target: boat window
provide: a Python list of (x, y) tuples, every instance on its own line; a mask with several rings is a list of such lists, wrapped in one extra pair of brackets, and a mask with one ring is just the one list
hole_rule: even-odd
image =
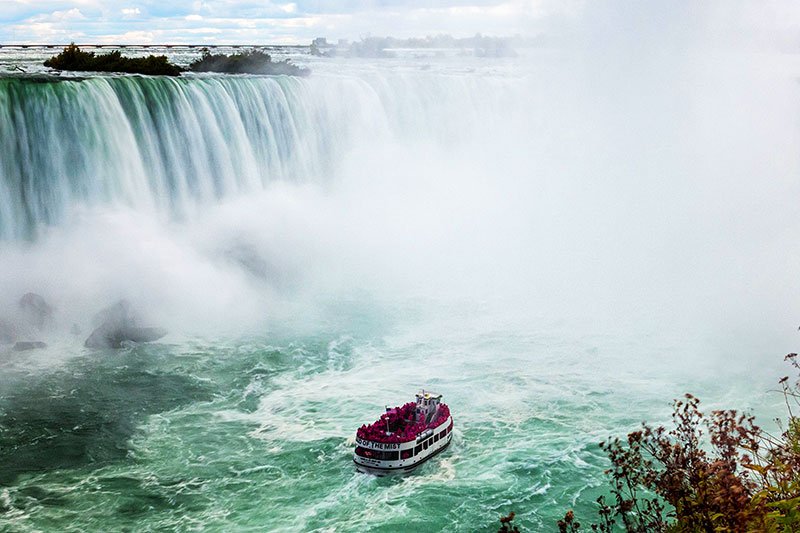
[(434, 442), (438, 441), (440, 437), (440, 434), (436, 434), (434, 437)]
[(399, 459), (399, 451), (386, 451), (374, 450), (366, 448), (360, 447), (355, 448), (355, 453), (360, 456), (373, 459), (380, 460), (390, 461)]
[(422, 450), (423, 449), (423, 445), (422, 444), (415, 446), (414, 453), (415, 455), (419, 454)]
[(423, 443), (423, 447), (426, 451), (427, 450), (429, 445), (429, 442), (430, 438)]
[(403, 450), (400, 454), (400, 458), (403, 459), (407, 459), (409, 458), (413, 455), (413, 451), (409, 449), (410, 450)]
[(364, 457), (371, 457), (372, 455), (371, 450), (366, 449), (361, 447), (356, 447), (355, 452), (358, 455)]

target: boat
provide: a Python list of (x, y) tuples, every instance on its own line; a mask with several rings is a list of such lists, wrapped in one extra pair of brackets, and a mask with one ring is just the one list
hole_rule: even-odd
[(448, 405), (442, 402), (442, 395), (424, 390), (416, 394), (416, 401), (392, 408), (386, 408), (386, 412), (374, 423), (360, 426), (356, 434), (356, 446), (353, 458), (357, 471), (380, 476), (396, 473), (409, 473), (426, 461), (446, 449), (452, 440), (453, 421)]

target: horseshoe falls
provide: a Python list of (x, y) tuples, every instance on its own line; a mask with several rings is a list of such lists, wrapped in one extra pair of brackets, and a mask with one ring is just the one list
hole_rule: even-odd
[[(105, 78), (43, 83), (22, 79), (2, 80), (3, 196), (4, 200), (2, 234), (5, 239), (32, 238), (40, 227), (63, 224), (77, 208), (119, 205), (148, 213), (182, 217), (224, 199), (261, 191), (271, 183), (322, 181), (335, 163), (336, 151), (348, 150), (356, 143), (355, 132), (367, 139), (388, 135), (390, 123), (409, 122), (411, 127), (421, 126), (420, 120), (406, 120), (396, 94), (362, 80), (334, 80), (327, 86), (289, 77), (184, 79), (131, 77)], [(457, 81), (423, 96), (430, 104), (465, 85)], [(399, 83), (411, 82), (400, 77)]]
[[(747, 409), (766, 422), (782, 410), (774, 385), (785, 372), (781, 356), (796, 349), (799, 308), (797, 221), (800, 65), (793, 54), (741, 54), (711, 49), (661, 57), (659, 63), (591, 52), (533, 49), (509, 59), (446, 56), (351, 59), (297, 57), (314, 71), (308, 78), (212, 75), (0, 78), (0, 324), (13, 324), (18, 340), (46, 342), (45, 349), (22, 351), (0, 344), (0, 529), (11, 531), (494, 531), (499, 516), (514, 510), (525, 531), (553, 531), (568, 508), (592, 518), (595, 499), (606, 492), (601, 439), (624, 435), (643, 421), (668, 422), (671, 400), (690, 391), (708, 408)], [(355, 430), (391, 405), (403, 405), (420, 387), (442, 393), (455, 419), (451, 448), (406, 477), (371, 477), (354, 471)], [(169, 331), (158, 341), (102, 350), (83, 347), (97, 312), (124, 298), (143, 322)], [(29, 291), (41, 295), (52, 309), (52, 320), (38, 331), (20, 326), (20, 298)]]

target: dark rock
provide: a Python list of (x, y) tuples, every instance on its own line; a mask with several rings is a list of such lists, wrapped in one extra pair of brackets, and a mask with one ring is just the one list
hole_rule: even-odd
[(165, 329), (157, 327), (129, 327), (124, 332), (127, 340), (139, 343), (144, 342), (153, 342), (163, 337), (168, 333)]
[(46, 343), (39, 341), (19, 341), (14, 344), (13, 351), (25, 351), (37, 349), (42, 349), (47, 347)]
[(26, 321), (40, 330), (53, 321), (53, 309), (45, 300), (41, 295), (29, 292), (22, 296), (19, 302), (19, 307)]
[(104, 324), (94, 330), (85, 342), (85, 346), (91, 348), (121, 348), (124, 342), (134, 342), (138, 343), (155, 341), (161, 338), (167, 334), (166, 329), (154, 327), (120, 326), (112, 324)]
[(100, 322), (85, 342), (85, 346), (89, 348), (121, 348), (124, 342), (151, 342), (159, 339), (166, 335), (167, 331), (161, 328), (153, 327), (144, 327), (139, 325), (140, 319), (133, 310), (131, 304), (125, 300), (121, 300), (112, 306), (103, 310), (95, 316), (94, 323)]
[(134, 324), (139, 322), (139, 316), (133, 310), (131, 303), (127, 300), (123, 299), (110, 306), (103, 309), (96, 314), (92, 319), (92, 324), (95, 328), (107, 322), (126, 323)]

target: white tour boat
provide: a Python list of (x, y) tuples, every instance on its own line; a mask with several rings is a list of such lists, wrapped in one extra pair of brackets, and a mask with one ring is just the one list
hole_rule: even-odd
[(378, 475), (385, 475), (391, 473), (407, 473), (443, 450), (450, 444), (452, 437), (453, 421), (448, 406), (441, 402), (442, 395), (423, 391), (416, 394), (416, 402), (410, 402), (400, 407), (390, 408), (373, 424), (361, 426), (357, 431), (354, 461), (358, 470), (367, 473)]

